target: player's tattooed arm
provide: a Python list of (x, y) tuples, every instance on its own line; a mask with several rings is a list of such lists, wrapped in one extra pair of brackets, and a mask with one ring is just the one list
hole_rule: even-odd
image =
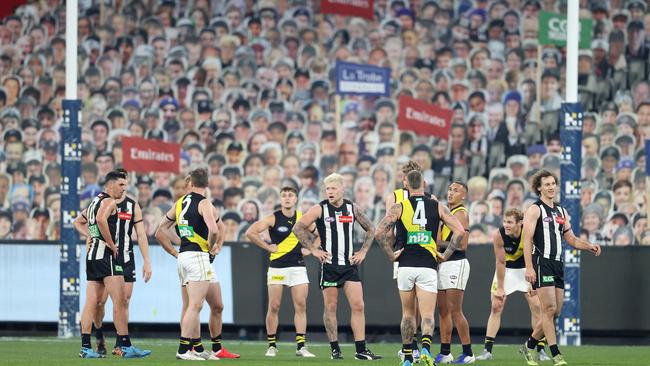
[(302, 245), (309, 250), (313, 250), (317, 248), (315, 244), (315, 236), (304, 223), (298, 221), (294, 226), (292, 230)]
[(355, 204), (353, 207), (353, 211), (356, 220), (359, 224), (366, 232), (366, 233), (361, 250), (367, 251), (372, 244), (376, 233), (374, 225), (372, 223), (363, 212), (362, 213)]
[(448, 207), (443, 205), (439, 205), (439, 211), (441, 211), (441, 216), (444, 222), (452, 231), (453, 235), (444, 253), (442, 254), (443, 260), (448, 260), (455, 250), (462, 249), (462, 242), (465, 235), (465, 230), (461, 223), (456, 216), (452, 215)]
[(391, 235), (394, 227), (401, 214), (402, 208), (401, 204), (394, 204), (389, 210), (384, 218), (379, 222), (376, 232), (376, 236), (382, 249), (383, 249), (391, 261), (395, 261), (395, 254), (392, 249), (395, 240), (395, 236)]

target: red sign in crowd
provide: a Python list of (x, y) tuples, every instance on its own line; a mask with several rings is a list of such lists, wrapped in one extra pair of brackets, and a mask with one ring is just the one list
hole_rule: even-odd
[(123, 151), (123, 164), (125, 169), (129, 171), (149, 173), (150, 172), (165, 172), (178, 173), (180, 170), (180, 144), (170, 143), (166, 143), (158, 140), (128, 137), (123, 137), (122, 141)]
[(439, 107), (433, 104), (429, 103), (406, 96), (400, 96), (399, 103), (398, 128), (401, 130), (408, 130), (421, 134), (439, 137), (446, 140), (449, 136), (453, 111)]
[(322, 13), (333, 14), (362, 17), (369, 19), (374, 19), (374, 0), (321, 0), (321, 9)]

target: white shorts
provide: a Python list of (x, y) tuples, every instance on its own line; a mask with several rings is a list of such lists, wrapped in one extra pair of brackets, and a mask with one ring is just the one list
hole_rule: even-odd
[[(527, 293), (531, 291), (532, 287), (530, 283), (526, 281), (525, 276), (525, 268), (505, 268), (504, 287), (505, 295), (509, 295), (515, 292), (522, 292)], [(495, 272), (491, 288), (491, 293), (495, 293), (497, 288), (497, 281), (496, 272)]]
[(412, 291), (415, 285), (422, 290), (434, 293), (438, 292), (437, 286), (438, 282), (437, 277), (437, 272), (435, 269), (422, 267), (399, 267), (397, 273), (397, 283), (399, 291)]
[(393, 261), (393, 279), (397, 279), (398, 277), (399, 262), (395, 261), (394, 263)]
[(469, 262), (465, 257), (465, 259), (443, 262), (439, 264), (438, 290), (456, 289), (464, 291), (466, 287), (470, 273), (470, 266)]
[(212, 282), (213, 278), (216, 278), (214, 271), (209, 261), (209, 256), (207, 252), (188, 251), (186, 252), (179, 253), (177, 260), (178, 266), (178, 274), (182, 286), (186, 285), (190, 282), (208, 281)]
[(269, 267), (267, 274), (267, 285), (282, 285), (286, 286), (291, 287), (302, 284), (308, 284), (309, 282), (307, 274), (306, 267), (302, 266), (296, 266), (298, 267), (275, 268)]

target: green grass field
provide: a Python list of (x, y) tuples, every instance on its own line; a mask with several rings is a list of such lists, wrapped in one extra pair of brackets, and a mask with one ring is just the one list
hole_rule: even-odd
[[(137, 360), (118, 359), (110, 355), (106, 359), (86, 360), (78, 358), (79, 340), (60, 340), (53, 338), (0, 338), (0, 365), (20, 366), (25, 365), (66, 365), (99, 364), (106, 366), (123, 364), (174, 365), (184, 363), (174, 358), (177, 346), (174, 340), (157, 340), (153, 339), (137, 340), (135, 344), (140, 347), (150, 349), (154, 352), (149, 358)], [(263, 357), (267, 346), (261, 342), (229, 342), (225, 344), (232, 352), (241, 353), (242, 359), (213, 361), (222, 364), (255, 366), (260, 365), (319, 365), (328, 364), (340, 366), (349, 365), (357, 365), (361, 362), (353, 359), (354, 350), (352, 345), (342, 345), (345, 360), (335, 361), (329, 359), (329, 344), (310, 344), (310, 350), (318, 357), (314, 359), (301, 359), (294, 355), (295, 345), (291, 343), (279, 343), (280, 354), (274, 359)], [(562, 349), (569, 365), (600, 365), (604, 366), (625, 365), (639, 365), (650, 366), (650, 347), (627, 347), (583, 346), (581, 347), (563, 347)], [(525, 365), (515, 345), (496, 345), (494, 351), (495, 359), (479, 364), (498, 366)], [(399, 365), (396, 353), (401, 345), (383, 343), (369, 345), (374, 352), (385, 357), (381, 360), (372, 363), (376, 365)], [(455, 346), (452, 351), (455, 356), (460, 350)], [(553, 362), (545, 362), (539, 364), (551, 366)], [(481, 349), (480, 345), (475, 345), (475, 352)], [(113, 340), (109, 339), (106, 344), (112, 344)]]

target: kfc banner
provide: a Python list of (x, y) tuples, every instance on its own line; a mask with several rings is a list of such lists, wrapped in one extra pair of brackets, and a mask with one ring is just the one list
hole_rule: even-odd
[(419, 134), (434, 136), (447, 140), (449, 136), (453, 111), (448, 109), (441, 108), (433, 104), (425, 102), (404, 95), (400, 97), (399, 102), (398, 129), (413, 131)]
[(123, 137), (122, 142), (124, 168), (129, 171), (148, 173), (149, 172), (167, 172), (178, 173), (180, 170), (180, 145), (173, 143), (166, 143), (158, 140), (128, 137)]
[(340, 95), (352, 94), (357, 95), (386, 96), (390, 96), (390, 79), (391, 69), (373, 66), (337, 61), (335, 66), (336, 74), (336, 93)]
[(337, 14), (342, 15), (355, 16), (365, 18), (372, 20), (374, 17), (374, 6), (373, 4), (374, 0), (321, 0), (321, 9), (322, 13)]

